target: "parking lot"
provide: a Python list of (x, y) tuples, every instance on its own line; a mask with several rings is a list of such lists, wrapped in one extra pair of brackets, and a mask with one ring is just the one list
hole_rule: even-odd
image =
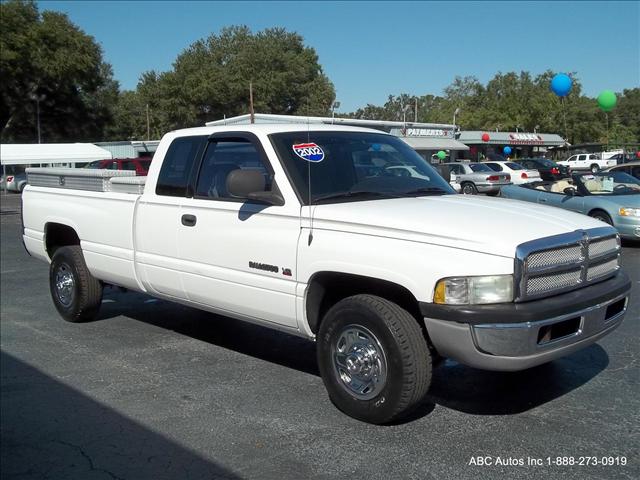
[[(626, 320), (616, 332), (576, 354), (527, 371), (513, 373), (483, 372), (448, 361), (435, 370), (429, 403), (404, 423), (380, 427), (359, 422), (339, 412), (329, 401), (315, 364), (315, 345), (302, 339), (137, 294), (106, 290), (99, 321), (75, 325), (61, 320), (49, 298), (47, 265), (28, 256), (20, 243), (20, 195), (1, 195), (1, 390), (2, 442), (1, 475), (3, 479), (244, 479), (319, 478), (416, 479), (539, 478), (543, 476), (583, 479), (640, 478), (640, 352), (638, 346), (640, 314), (640, 246), (625, 244), (621, 259), (634, 284)], [(574, 465), (547, 465), (559, 457), (572, 457)], [(491, 465), (476, 465), (476, 457), (491, 458)]]

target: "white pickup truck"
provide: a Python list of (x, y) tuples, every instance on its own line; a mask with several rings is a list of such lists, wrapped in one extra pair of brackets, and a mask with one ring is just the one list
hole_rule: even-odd
[(600, 154), (590, 153), (585, 153), (581, 154), (577, 154), (570, 157), (566, 160), (557, 162), (558, 164), (569, 167), (572, 171), (589, 170), (593, 173), (596, 173), (607, 168), (617, 165), (617, 160), (610, 158), (603, 159)]
[[(434, 364), (446, 357), (477, 368), (508, 371), (521, 370), (567, 355), (602, 338), (620, 325), (627, 308), (631, 280), (619, 267), (620, 241), (614, 229), (595, 219), (558, 209), (502, 199), (458, 195), (430, 165), (400, 139), (384, 133), (360, 128), (312, 125), (251, 125), (186, 129), (166, 134), (159, 145), (142, 194), (81, 190), (58, 171), (29, 171), (39, 185), (28, 185), (23, 195), (24, 244), (30, 254), (50, 263), (50, 288), (54, 305), (64, 319), (74, 322), (91, 320), (99, 309), (104, 285), (114, 285), (316, 340), (318, 366), (332, 402), (349, 415), (371, 423), (387, 423), (407, 414), (426, 398)], [(402, 164), (421, 173), (419, 177), (403, 175)]]

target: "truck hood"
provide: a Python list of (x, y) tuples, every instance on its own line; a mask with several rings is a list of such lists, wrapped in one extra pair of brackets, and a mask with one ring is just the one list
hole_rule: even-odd
[(475, 251), (513, 258), (518, 245), (527, 241), (582, 229), (602, 227), (603, 223), (590, 217), (556, 208), (510, 199), (457, 195), (430, 196), (318, 205), (313, 207), (313, 225), (315, 229), (324, 229), (389, 237)]

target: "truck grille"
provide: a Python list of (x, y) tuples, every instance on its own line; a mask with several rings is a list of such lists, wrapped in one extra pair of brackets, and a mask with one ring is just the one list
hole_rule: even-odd
[(516, 291), (516, 301), (520, 302), (550, 296), (577, 289), (613, 276), (619, 268), (620, 241), (616, 231), (611, 226), (587, 230), (582, 230), (537, 240), (520, 245), (517, 250), (515, 267)]

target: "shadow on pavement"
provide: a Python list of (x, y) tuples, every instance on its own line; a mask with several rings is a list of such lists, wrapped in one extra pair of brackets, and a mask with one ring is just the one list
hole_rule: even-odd
[[(520, 372), (493, 372), (474, 369), (449, 360), (434, 370), (429, 402), (401, 423), (423, 417), (432, 411), (435, 403), (454, 410), (472, 414), (507, 415), (524, 412), (553, 400), (587, 383), (607, 366), (609, 360), (606, 352), (599, 345), (595, 344), (569, 356), (544, 365)], [(137, 293), (125, 293), (112, 289), (107, 289), (99, 318), (104, 319), (121, 315), (166, 329), (256, 358), (314, 375), (319, 375), (316, 360), (314, 343), (301, 338), (248, 323), (159, 300)]]
[(479, 415), (510, 415), (524, 412), (558, 398), (587, 383), (607, 367), (609, 359), (605, 350), (597, 344), (592, 345), (569, 356), (521, 372), (496, 372), (473, 369), (448, 360), (440, 367), (434, 371), (434, 377), (430, 393), (431, 398), (438, 404), (461, 412)]
[(18, 478), (23, 479), (41, 478), (86, 480), (96, 478), (153, 480), (194, 478), (203, 479), (240, 479), (237, 475), (207, 460), (78, 392), (8, 354), (2, 352), (0, 361), (2, 386), (1, 397), (1, 442), (0, 477), (4, 479)]
[(181, 334), (208, 343), (266, 361), (314, 375), (319, 376), (316, 360), (315, 343), (300, 337), (253, 324), (187, 307), (171, 302), (160, 300), (135, 292), (124, 293), (117, 289), (107, 288), (99, 314), (99, 320), (116, 317), (121, 315)]

